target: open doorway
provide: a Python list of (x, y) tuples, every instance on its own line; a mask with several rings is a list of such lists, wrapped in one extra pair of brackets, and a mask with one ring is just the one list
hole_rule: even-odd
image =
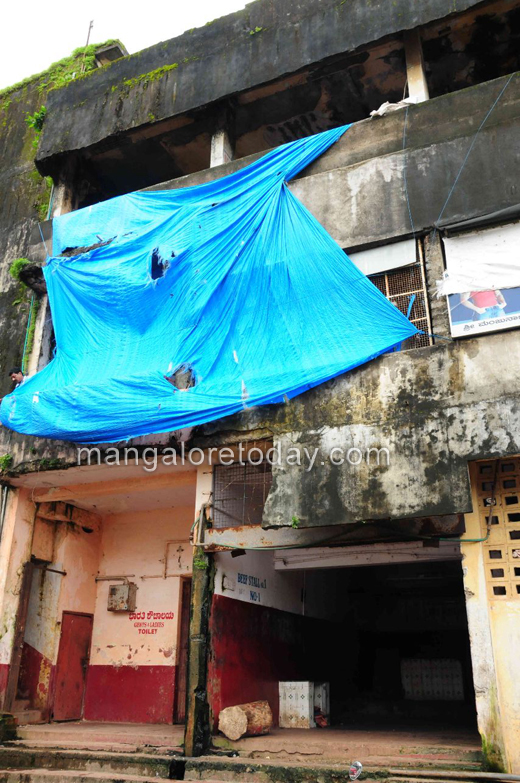
[[(329, 749), (334, 755), (352, 732), (384, 732), (387, 741), (391, 733), (400, 732), (396, 748), (413, 741), (414, 747), (446, 747), (465, 748), (461, 758), (466, 761), (465, 753), (479, 754), (479, 743), (459, 543), (443, 542), (437, 547), (424, 547), (422, 542), (408, 542), (328, 548), (279, 550), (274, 553), (248, 550), (239, 559), (223, 552), (216, 555), (217, 567), (211, 621), (212, 631), (209, 667), (210, 701), (216, 731), (220, 709), (254, 700), (268, 700), (273, 713), (273, 740), (302, 743), (332, 744)], [(311, 684), (304, 692), (309, 702), (313, 684), (328, 684), (329, 699), (325, 727), (314, 728), (314, 701), (307, 711), (308, 720), (286, 721), (280, 699), (280, 682), (288, 693), (294, 682)], [(240, 741), (255, 750), (255, 738)]]
[[(330, 724), (334, 726), (359, 726), (365, 724), (413, 724), (416, 730), (420, 724), (476, 728), (476, 717), (469, 642), (460, 562), (405, 563), (364, 567), (304, 571), (305, 599), (309, 622), (304, 628), (306, 679), (330, 682)], [(315, 619), (319, 617), (319, 634)]]

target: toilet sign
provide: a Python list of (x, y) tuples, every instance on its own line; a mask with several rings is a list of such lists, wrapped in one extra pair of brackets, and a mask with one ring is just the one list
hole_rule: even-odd
[(165, 623), (174, 619), (174, 612), (166, 612), (143, 611), (131, 613), (128, 616), (129, 621), (133, 622), (134, 628), (137, 628), (139, 635), (156, 635), (159, 629), (165, 627)]

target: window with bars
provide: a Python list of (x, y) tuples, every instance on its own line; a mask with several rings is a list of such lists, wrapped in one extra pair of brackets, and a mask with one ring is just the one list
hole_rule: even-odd
[[(379, 274), (368, 276), (377, 288), (406, 316), (411, 298), (415, 293), (415, 297), (410, 315), (410, 321), (418, 328), (428, 333), (431, 332), (429, 321), (428, 302), (425, 282), (422, 266), (419, 262), (413, 265), (392, 270)], [(406, 350), (432, 345), (432, 339), (423, 333), (410, 338), (403, 343), (402, 349)]]
[(263, 462), (257, 465), (236, 463), (230, 466), (216, 465), (213, 471), (213, 527), (219, 528), (261, 525), (264, 506), (271, 486), (272, 478), (271, 463)]

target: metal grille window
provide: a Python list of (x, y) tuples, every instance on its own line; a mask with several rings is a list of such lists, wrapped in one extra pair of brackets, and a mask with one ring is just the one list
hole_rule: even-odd
[(261, 525), (263, 510), (271, 485), (272, 479), (271, 466), (269, 462), (263, 462), (258, 465), (236, 463), (230, 466), (218, 465), (214, 467), (213, 476), (213, 524), (214, 528), (237, 527), (248, 525)]
[[(418, 263), (413, 265), (370, 276), (368, 277), (386, 297), (390, 301), (404, 314), (406, 315), (411, 297), (415, 294), (415, 298), (410, 315), (410, 321), (419, 329), (431, 334), (430, 319), (425, 281), (422, 265)], [(403, 342), (403, 350), (428, 346), (432, 344), (432, 339), (426, 335), (416, 335)]]

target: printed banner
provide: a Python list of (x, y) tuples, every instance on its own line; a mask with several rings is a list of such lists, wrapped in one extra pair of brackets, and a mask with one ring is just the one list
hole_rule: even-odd
[(483, 291), (472, 291), (460, 294), (452, 294), (447, 297), (448, 301), (451, 332), (452, 337), (470, 336), (487, 332), (493, 332), (520, 326), (520, 288), (508, 288), (510, 289)]

